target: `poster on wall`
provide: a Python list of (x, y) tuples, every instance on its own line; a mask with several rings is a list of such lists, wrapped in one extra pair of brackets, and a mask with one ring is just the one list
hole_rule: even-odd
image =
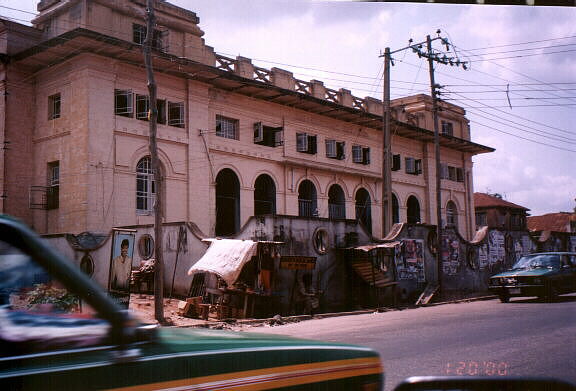
[(130, 293), (130, 279), (132, 267), (132, 262), (134, 250), (135, 234), (133, 231), (114, 230), (113, 235), (112, 247), (109, 274), (108, 292), (111, 297), (122, 307), (127, 309), (129, 305)]
[(488, 265), (488, 245), (484, 244), (478, 247), (478, 259), (479, 267), (481, 270), (485, 269)]
[(442, 251), (443, 273), (449, 275), (455, 275), (458, 270), (460, 258), (460, 242), (458, 237), (454, 234), (450, 234), (442, 236)]
[(499, 231), (493, 230), (489, 232), (489, 263), (492, 264), (502, 262), (504, 261), (505, 251), (505, 240), (504, 235)]
[(398, 276), (398, 280), (415, 280), (419, 282), (425, 282), (424, 263), (424, 240), (408, 239), (402, 241), (402, 248), (396, 247), (395, 257)]

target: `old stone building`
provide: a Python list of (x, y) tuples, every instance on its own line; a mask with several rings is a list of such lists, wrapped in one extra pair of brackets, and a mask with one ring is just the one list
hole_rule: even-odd
[[(348, 89), (330, 90), (320, 81), (296, 80), (290, 72), (278, 68), (266, 69), (255, 66), (247, 57), (230, 58), (219, 55), (205, 43), (196, 13), (158, 0), (156, 8), (157, 28), (154, 32), (154, 64), (158, 86), (158, 143), (164, 183), (164, 222), (191, 222), (207, 236), (236, 236), (253, 216), (269, 215), (297, 216), (309, 220), (358, 222), (374, 238), (384, 238), (382, 222), (382, 103), (372, 97), (354, 97)], [(141, 46), (145, 35), (143, 0), (43, 0), (38, 3), (39, 14), (29, 27), (6, 20), (0, 20), (0, 143), (6, 147), (0, 150), (0, 211), (21, 218), (42, 234), (94, 232), (107, 232), (114, 227), (148, 227), (152, 224), (155, 190), (148, 149), (148, 98)], [(424, 94), (393, 100), (392, 174), (393, 222), (436, 224), (435, 173), (431, 98)], [(441, 102), (442, 205), (443, 225), (455, 226), (464, 238), (472, 238), (475, 230), (471, 156), (494, 150), (470, 141), (470, 128), (463, 108)]]

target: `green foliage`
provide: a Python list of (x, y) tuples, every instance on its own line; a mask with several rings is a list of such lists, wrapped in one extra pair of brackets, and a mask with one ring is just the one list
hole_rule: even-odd
[(68, 292), (66, 289), (53, 287), (52, 285), (46, 284), (37, 284), (34, 289), (27, 293), (29, 299), (28, 304), (28, 308), (43, 304), (51, 304), (54, 311), (63, 312), (73, 312), (78, 308), (79, 302), (78, 297)]

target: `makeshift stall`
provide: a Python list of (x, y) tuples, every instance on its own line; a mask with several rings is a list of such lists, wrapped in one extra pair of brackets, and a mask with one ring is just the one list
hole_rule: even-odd
[(396, 246), (400, 245), (400, 242), (372, 244), (344, 249), (344, 257), (357, 278), (351, 278), (354, 303), (354, 305), (363, 306), (374, 306), (378, 308), (383, 305), (382, 296), (386, 296), (391, 297), (394, 308), (397, 304), (396, 300), (397, 298), (396, 288), (398, 283), (397, 280), (395, 260), (395, 250)]
[(188, 275), (209, 274), (201, 278), (194, 278), (194, 281), (202, 281), (204, 289), (195, 286), (191, 286), (191, 291), (202, 292), (204, 298), (203, 305), (209, 304), (209, 315), (219, 319), (232, 318), (251, 318), (257, 315), (267, 315), (270, 308), (273, 285), (274, 261), (279, 257), (278, 246), (280, 242), (224, 239), (205, 239), (211, 243), (205, 254), (188, 271)]

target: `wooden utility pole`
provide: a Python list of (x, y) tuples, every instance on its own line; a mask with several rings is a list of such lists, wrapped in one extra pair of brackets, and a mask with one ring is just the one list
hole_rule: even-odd
[(149, 94), (149, 145), (151, 161), (151, 167), (154, 177), (155, 199), (154, 209), (155, 263), (154, 286), (154, 307), (155, 319), (161, 324), (165, 322), (163, 300), (163, 262), (162, 257), (163, 253), (162, 246), (162, 187), (163, 189), (162, 176), (157, 149), (157, 118), (158, 114), (157, 109), (157, 88), (154, 76), (151, 53), (153, 41), (153, 35), (155, 22), (154, 7), (154, 0), (147, 0), (146, 11), (146, 37), (143, 46), (144, 60), (147, 76), (147, 83)]
[(436, 256), (438, 276), (438, 287), (440, 293), (442, 290), (442, 241), (441, 243), (442, 235), (441, 193), (441, 173), (440, 150), (438, 120), (438, 113), (436, 87), (434, 76), (434, 60), (432, 50), (432, 41), (430, 35), (427, 35), (427, 46), (430, 81), (432, 101), (432, 108), (434, 131), (435, 161), (435, 171), (436, 212), (437, 227), (436, 238), (437, 243)]
[(383, 152), (382, 156), (383, 162), (382, 168), (383, 170), (382, 174), (383, 178), (382, 187), (382, 198), (383, 202), (382, 207), (382, 224), (383, 236), (390, 232), (392, 225), (392, 207), (391, 202), (392, 198), (391, 179), (391, 145), (390, 124), (391, 120), (390, 105), (390, 65), (391, 59), (390, 48), (386, 46), (384, 56), (384, 69), (383, 108)]

